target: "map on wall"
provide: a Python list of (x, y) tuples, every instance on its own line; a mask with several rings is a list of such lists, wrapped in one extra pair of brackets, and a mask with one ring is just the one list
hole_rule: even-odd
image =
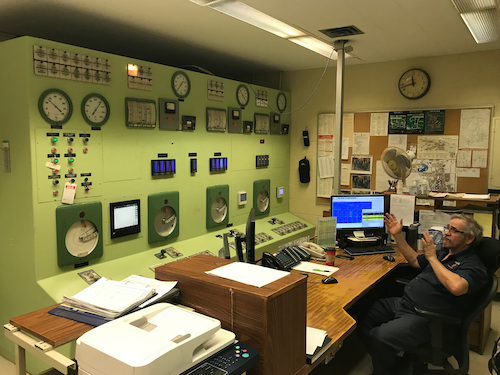
[(447, 192), (456, 192), (457, 183), (456, 164), (456, 160), (440, 160), (418, 159), (413, 162), (413, 165), (421, 179), (427, 181), (430, 191)]
[(458, 150), (458, 136), (453, 135), (449, 136), (419, 136), (417, 146), (417, 157), (420, 159), (456, 159)]

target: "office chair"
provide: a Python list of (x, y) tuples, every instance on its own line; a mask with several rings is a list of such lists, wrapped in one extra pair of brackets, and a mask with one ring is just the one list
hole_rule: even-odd
[[(494, 298), (497, 292), (498, 280), (494, 273), (500, 265), (500, 241), (490, 238), (483, 238), (477, 247), (476, 252), (488, 269), (488, 282), (478, 294), (477, 299), (478, 303), (463, 319), (414, 308), (418, 314), (428, 319), (431, 333), (431, 342), (406, 353), (411, 355), (413, 375), (442, 373), (442, 374), (467, 375), (469, 370), (469, 351), (468, 332), (472, 323)], [(451, 329), (458, 331), (452, 341), (444, 339), (444, 331)], [(448, 359), (453, 356), (457, 360), (458, 368), (453, 368)], [(437, 370), (428, 370), (427, 363), (444, 368)]]

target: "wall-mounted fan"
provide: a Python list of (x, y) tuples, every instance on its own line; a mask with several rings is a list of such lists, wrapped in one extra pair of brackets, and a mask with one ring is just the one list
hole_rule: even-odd
[(402, 180), (404, 186), (406, 186), (406, 178), (410, 175), (412, 167), (411, 162), (415, 158), (415, 154), (411, 151), (406, 151), (401, 149), (397, 147), (387, 147), (383, 152), (381, 158), (382, 164), (385, 171), (389, 176)]

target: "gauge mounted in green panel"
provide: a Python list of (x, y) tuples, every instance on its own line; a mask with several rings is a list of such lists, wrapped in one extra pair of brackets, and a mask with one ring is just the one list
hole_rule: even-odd
[(38, 104), (39, 111), (43, 119), (51, 125), (61, 126), (67, 122), (71, 117), (73, 108), (71, 99), (66, 93), (58, 89), (50, 89), (43, 92), (39, 97)]
[(110, 114), (110, 107), (108, 102), (101, 94), (93, 93), (86, 96), (83, 100), (81, 104), (81, 109), (82, 115), (84, 119), (89, 125), (94, 126), (101, 126), (105, 124), (109, 118)]

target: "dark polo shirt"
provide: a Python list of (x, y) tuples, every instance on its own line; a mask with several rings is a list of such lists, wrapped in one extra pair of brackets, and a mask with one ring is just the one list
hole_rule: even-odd
[(402, 302), (411, 308), (414, 307), (439, 313), (451, 315), (460, 317), (467, 312), (467, 307), (475, 303), (475, 298), (474, 294), (480, 290), (486, 283), (487, 279), (487, 270), (483, 263), (475, 253), (474, 246), (457, 254), (449, 256), (445, 261), (441, 261), (450, 251), (446, 248), (437, 251), (437, 257), (446, 268), (464, 278), (469, 284), (468, 292), (460, 296), (456, 296), (447, 290), (437, 277), (423, 253), (416, 258), (422, 270), (420, 274), (413, 279), (405, 288)]

